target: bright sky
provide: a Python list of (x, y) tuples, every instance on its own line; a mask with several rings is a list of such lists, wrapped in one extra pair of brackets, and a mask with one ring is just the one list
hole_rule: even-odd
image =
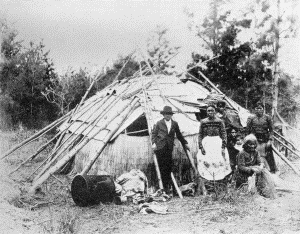
[[(204, 17), (208, 8), (208, 0), (194, 1), (183, 1), (175, 0), (171, 1), (145, 0), (136, 1), (122, 0), (109, 0), (105, 1), (97, 0), (74, 0), (70, 1), (64, 0), (0, 0), (0, 17), (5, 18), (14, 23), (15, 27), (19, 32), (20, 38), (27, 40), (25, 41), (33, 40), (37, 42), (41, 39), (43, 39), (47, 49), (50, 49), (50, 56), (53, 60), (58, 71), (63, 71), (69, 66), (74, 67), (85, 66), (90, 67), (96, 66), (101, 67), (107, 59), (112, 60), (116, 59), (118, 54), (127, 55), (138, 47), (144, 48), (146, 41), (151, 31), (155, 29), (156, 25), (162, 24), (170, 29), (169, 38), (172, 44), (182, 46), (180, 55), (175, 59), (179, 67), (184, 67), (190, 60), (192, 51), (199, 51), (201, 47), (198, 39), (193, 36), (187, 27), (187, 18), (183, 12), (185, 7), (197, 12)], [(288, 68), (291, 73), (296, 74), (300, 74), (299, 58), (300, 50), (299, 39), (294, 39), (285, 41), (286, 46), (282, 49), (284, 56), (282, 63), (283, 66)]]

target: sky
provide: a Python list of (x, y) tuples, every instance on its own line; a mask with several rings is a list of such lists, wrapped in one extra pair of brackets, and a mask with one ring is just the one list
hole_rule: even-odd
[[(138, 48), (145, 49), (146, 40), (157, 25), (163, 25), (169, 29), (168, 38), (172, 44), (181, 46), (180, 53), (174, 60), (179, 69), (183, 69), (191, 59), (191, 51), (201, 51), (200, 40), (187, 28), (188, 20), (184, 13), (184, 9), (195, 11), (200, 19), (208, 12), (208, 0), (190, 1), (181, 1), (177, 0), (169, 1), (147, 0), (134, 1), (124, 0), (109, 0), (105, 1), (95, 0), (0, 0), (0, 18), (6, 18), (19, 32), (19, 37), (27, 42), (31, 40), (39, 42), (42, 38), (47, 49), (51, 50), (49, 56), (53, 61), (58, 72), (63, 72), (69, 67), (86, 67), (96, 69), (101, 68), (107, 60), (111, 63), (119, 55), (126, 55)], [(286, 39), (281, 51), (282, 55), (281, 65), (292, 74), (300, 75), (300, 39)], [(240, 7), (244, 1), (237, 1), (236, 5), (229, 7)]]

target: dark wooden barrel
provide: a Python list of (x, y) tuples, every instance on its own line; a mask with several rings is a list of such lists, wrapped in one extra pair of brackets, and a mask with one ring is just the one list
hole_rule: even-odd
[(112, 202), (114, 198), (115, 194), (115, 185), (113, 180), (111, 176), (107, 175), (85, 175), (78, 174), (74, 178), (71, 184), (71, 194), (74, 201), (76, 205), (81, 206), (95, 205), (101, 203), (99, 202), (105, 203)]

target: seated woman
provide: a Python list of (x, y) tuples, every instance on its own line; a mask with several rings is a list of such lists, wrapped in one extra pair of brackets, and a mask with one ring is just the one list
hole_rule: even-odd
[(265, 197), (274, 198), (275, 194), (275, 186), (269, 171), (264, 168), (264, 162), (257, 150), (257, 141), (256, 137), (252, 134), (249, 135), (244, 138), (243, 150), (238, 154), (237, 159), (238, 169), (236, 181), (236, 187), (238, 188), (242, 186), (243, 184), (247, 184), (248, 178), (255, 174), (256, 178), (255, 184), (258, 192)]
[(199, 150), (197, 155), (198, 169), (200, 176), (207, 180), (215, 181), (216, 180), (221, 180), (231, 173), (231, 171), (228, 152), (226, 148), (227, 141), (227, 137), (225, 129), (225, 125), (223, 121), (216, 116), (216, 107), (212, 104), (207, 105), (207, 115), (208, 117), (200, 121), (199, 136)]

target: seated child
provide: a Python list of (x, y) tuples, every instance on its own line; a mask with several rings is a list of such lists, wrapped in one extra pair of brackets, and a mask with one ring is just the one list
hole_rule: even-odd
[(229, 155), (230, 161), (230, 165), (232, 170), (234, 171), (236, 167), (237, 163), (236, 157), (237, 159), (237, 154), (241, 151), (242, 139), (241, 135), (238, 132), (236, 128), (230, 128), (228, 132), (227, 143), (227, 147)]

